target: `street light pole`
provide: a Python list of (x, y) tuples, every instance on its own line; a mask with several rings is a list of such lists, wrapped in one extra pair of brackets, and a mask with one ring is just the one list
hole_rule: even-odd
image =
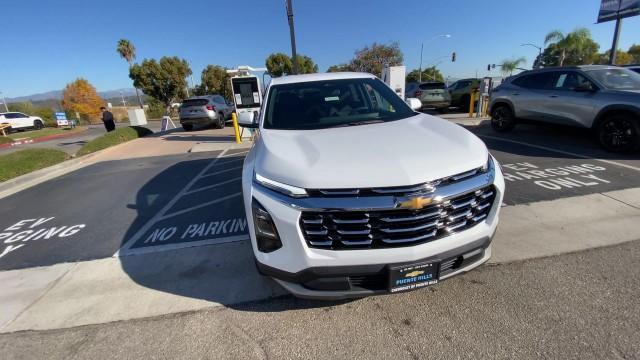
[(120, 93), (122, 100), (123, 106), (126, 110), (126, 102), (124, 98), (123, 92), (121, 90)]
[[(422, 77), (421, 79), (422, 71), (422, 61), (423, 57), (424, 41), (421, 44), (420, 60), (419, 71), (419, 82), (422, 82)], [(427, 41), (427, 44), (436, 39), (442, 37), (449, 38), (452, 36), (449, 34), (441, 34), (433, 37)]]
[[(530, 46), (538, 49), (539, 50), (538, 61), (542, 60), (541, 59), (542, 51), (542, 47), (529, 43), (524, 43), (526, 44), (522, 44), (519, 46)], [(538, 64), (539, 66), (539, 61)]]
[(5, 109), (6, 112), (9, 112), (8, 106), (7, 105), (6, 100), (2, 92), (0, 92), (0, 95), (2, 95), (2, 99)]
[(295, 34), (294, 25), (293, 13), (292, 4), (292, 0), (286, 0), (286, 5), (287, 15), (290, 31), (290, 36), (292, 52), (293, 74), (298, 74), (298, 64), (296, 50)]

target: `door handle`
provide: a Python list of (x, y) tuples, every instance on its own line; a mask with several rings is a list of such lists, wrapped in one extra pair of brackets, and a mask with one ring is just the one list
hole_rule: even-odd
[(553, 98), (557, 98), (559, 96), (557, 95), (549, 95), (549, 97)]
[(520, 95), (520, 93), (513, 93), (512, 95), (516, 96)]

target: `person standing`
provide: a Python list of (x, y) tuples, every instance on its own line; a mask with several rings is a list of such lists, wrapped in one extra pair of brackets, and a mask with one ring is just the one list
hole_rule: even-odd
[(102, 113), (102, 120), (104, 124), (106, 131), (109, 132), (115, 130), (115, 124), (113, 114), (104, 107), (101, 107), (100, 109)]

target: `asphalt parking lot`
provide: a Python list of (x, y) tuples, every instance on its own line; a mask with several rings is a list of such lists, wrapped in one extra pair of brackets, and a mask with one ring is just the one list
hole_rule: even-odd
[[(0, 254), (0, 270), (18, 269), (150, 252), (247, 240), (247, 225), (242, 204), (240, 183), (242, 162), (247, 150), (223, 151), (103, 162), (73, 172), (0, 200), (0, 206), (7, 211), (0, 221), (0, 239), (4, 242)], [(640, 184), (640, 159), (638, 155), (615, 155), (602, 152), (585, 137), (570, 137), (563, 128), (524, 126), (509, 134), (495, 134), (487, 125), (468, 128), (481, 137), (502, 165), (507, 184), (504, 205), (515, 205), (636, 187)]]

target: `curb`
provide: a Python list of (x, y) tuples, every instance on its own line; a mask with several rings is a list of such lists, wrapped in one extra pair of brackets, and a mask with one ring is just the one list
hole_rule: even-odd
[(68, 137), (83, 133), (87, 131), (87, 129), (83, 130), (65, 134), (57, 134), (49, 135), (33, 139), (29, 139), (20, 141), (15, 141), (10, 143), (0, 144), (0, 149), (18, 146), (28, 144), (43, 142), (55, 139)]

